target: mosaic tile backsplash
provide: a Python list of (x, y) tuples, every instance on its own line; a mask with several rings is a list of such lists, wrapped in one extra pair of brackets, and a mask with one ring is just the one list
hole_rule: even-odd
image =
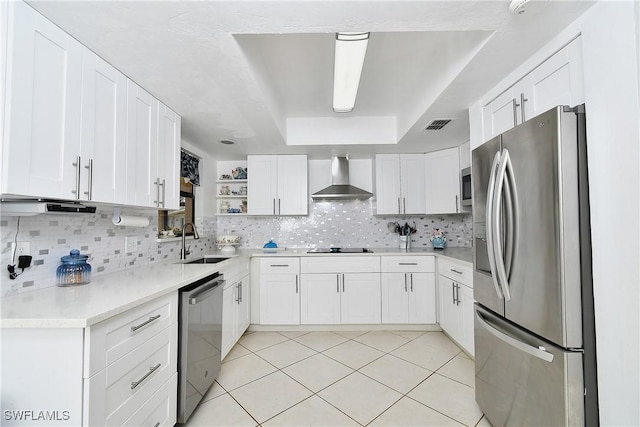
[(218, 217), (217, 230), (219, 234), (236, 234), (241, 236), (241, 246), (247, 248), (260, 248), (268, 241), (272, 239), (281, 247), (297, 248), (314, 247), (399, 247), (399, 235), (388, 230), (388, 222), (415, 224), (418, 231), (412, 235), (412, 247), (431, 247), (430, 239), (433, 228), (439, 228), (445, 231), (448, 247), (471, 247), (472, 239), (472, 214), (397, 216), (374, 216), (374, 200), (368, 200), (353, 200), (338, 202), (310, 202), (308, 216), (286, 217), (266, 217), (226, 216)]
[[(92, 276), (110, 273), (124, 269), (158, 262), (179, 261), (181, 241), (157, 243), (157, 211), (126, 209), (126, 215), (147, 217), (151, 224), (145, 228), (115, 226), (112, 222), (113, 209), (109, 208), (98, 209), (95, 214), (51, 215), (40, 215), (20, 218), (18, 231), (18, 217), (0, 217), (1, 250), (0, 255), (0, 296), (6, 296), (56, 285), (55, 271), (60, 263), (60, 257), (68, 255), (71, 249), (79, 249), (82, 254), (90, 255), (88, 261), (92, 268)], [(15, 241), (29, 241), (32, 258), (32, 266), (14, 280), (9, 279), (6, 266), (12, 263), (11, 243)], [(195, 221), (202, 239), (188, 241), (193, 256), (206, 254), (214, 250), (215, 218), (202, 218)], [(129, 254), (125, 250), (125, 237), (134, 237), (137, 241), (137, 251)]]
[[(0, 293), (2, 297), (55, 285), (55, 273), (61, 258), (74, 248), (89, 256), (93, 276), (114, 272), (123, 269), (160, 262), (174, 262), (179, 260), (180, 241), (157, 243), (157, 212), (148, 210), (127, 210), (125, 214), (147, 217), (151, 224), (145, 228), (121, 227), (112, 224), (112, 208), (99, 208), (94, 215), (40, 215), (20, 218), (19, 229), (17, 217), (0, 217), (1, 252)], [(414, 224), (418, 230), (412, 237), (412, 247), (431, 247), (429, 239), (433, 228), (445, 230), (448, 247), (472, 247), (472, 216), (468, 214), (408, 216), (374, 216), (374, 200), (335, 202), (310, 202), (309, 216), (283, 217), (268, 217), (226, 216), (198, 218), (195, 222), (202, 239), (189, 242), (193, 258), (216, 251), (214, 236), (218, 234), (239, 234), (242, 248), (260, 248), (272, 238), (281, 247), (299, 248), (314, 247), (399, 247), (399, 236), (388, 229), (388, 223), (393, 222)], [(32, 266), (14, 280), (9, 279), (6, 266), (11, 263), (11, 244), (17, 237), (17, 241), (27, 241), (31, 243)], [(137, 241), (137, 252), (125, 253), (125, 237), (134, 237)]]

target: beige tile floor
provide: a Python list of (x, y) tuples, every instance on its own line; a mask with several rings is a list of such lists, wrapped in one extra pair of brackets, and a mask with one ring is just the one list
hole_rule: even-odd
[(187, 426), (461, 426), (489, 426), (474, 400), (474, 363), (442, 332), (388, 331), (337, 332), (250, 332), (245, 334), (224, 360), (219, 377), (191, 417)]

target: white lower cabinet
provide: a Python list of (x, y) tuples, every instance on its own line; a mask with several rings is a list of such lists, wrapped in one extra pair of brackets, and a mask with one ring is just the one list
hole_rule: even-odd
[(296, 257), (274, 257), (260, 259), (259, 285), (260, 305), (260, 323), (264, 325), (296, 325), (300, 323), (299, 273), (300, 269), (300, 259)]
[(250, 323), (249, 310), (249, 292), (250, 286), (248, 273), (238, 280), (227, 280), (223, 293), (222, 344), (222, 359), (226, 356), (248, 327)]
[(473, 304), (472, 271), (470, 266), (450, 260), (439, 259), (438, 266), (439, 275), (438, 280), (439, 324), (444, 331), (470, 354), (474, 354), (474, 343), (473, 339), (474, 329), (473, 315), (474, 309)]
[(382, 292), (382, 323), (391, 324), (423, 324), (436, 322), (435, 287), (435, 262), (433, 256), (391, 256), (382, 258), (381, 288)]
[[(173, 426), (176, 421), (177, 397), (177, 316), (178, 302), (177, 293), (172, 293), (129, 310), (86, 328), (2, 328), (2, 401), (3, 425), (45, 425), (50, 424), (79, 426), (132, 425)], [(47, 420), (20, 421), (5, 411), (32, 410), (50, 411)]]
[(377, 324), (381, 323), (380, 266), (380, 257), (331, 256), (327, 257), (304, 257), (301, 261), (300, 312), (300, 324)]

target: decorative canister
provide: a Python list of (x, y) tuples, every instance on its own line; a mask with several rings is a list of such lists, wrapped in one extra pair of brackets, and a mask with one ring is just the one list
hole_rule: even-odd
[(73, 248), (68, 256), (61, 257), (62, 264), (57, 269), (56, 273), (58, 286), (72, 286), (88, 284), (91, 279), (91, 266), (87, 263), (88, 255), (80, 255), (79, 250)]

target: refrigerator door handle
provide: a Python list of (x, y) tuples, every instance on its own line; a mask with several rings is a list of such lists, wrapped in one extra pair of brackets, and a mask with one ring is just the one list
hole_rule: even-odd
[(507, 280), (511, 278), (511, 273), (515, 260), (517, 259), (519, 227), (519, 207), (517, 189), (515, 179), (515, 175), (513, 171), (513, 165), (509, 156), (507, 162), (505, 189), (505, 193), (507, 204), (507, 222), (508, 235), (506, 251), (506, 272)]
[(496, 265), (496, 261), (494, 257), (494, 233), (492, 225), (493, 211), (493, 202), (496, 179), (496, 174), (499, 164), (501, 155), (500, 150), (495, 154), (491, 169), (489, 184), (487, 189), (486, 210), (486, 238), (488, 253), (488, 259), (491, 272), (491, 277), (497, 294), (500, 299), (504, 298), (498, 279)]
[(476, 309), (475, 316), (480, 326), (495, 337), (517, 349), (530, 355), (550, 363), (554, 360), (554, 355), (539, 347), (534, 347), (512, 337), (505, 333), (498, 330), (485, 320), (483, 316)]
[(496, 273), (506, 302), (511, 300), (508, 281), (503, 255), (502, 242), (499, 234), (501, 227), (501, 208), (502, 194), (505, 186), (507, 165), (510, 161), (508, 150), (503, 149), (496, 183), (495, 195), (493, 195), (492, 208), (493, 213), (491, 229), (492, 229), (494, 261), (496, 265)]

